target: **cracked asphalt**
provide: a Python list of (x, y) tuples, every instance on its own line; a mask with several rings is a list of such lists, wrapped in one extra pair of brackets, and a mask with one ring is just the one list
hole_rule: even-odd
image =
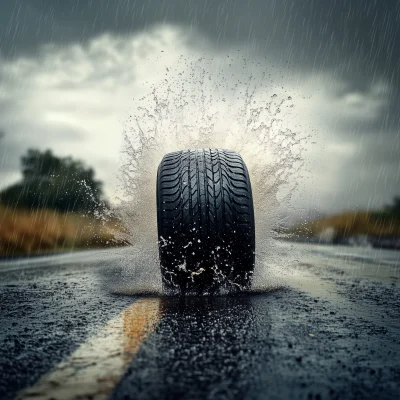
[(106, 283), (119, 274), (121, 251), (82, 252), (69, 255), (0, 263), (0, 399), (21, 398), (144, 399), (399, 399), (400, 393), (400, 254), (395, 252), (309, 245), (299, 245), (283, 244), (280, 249), (283, 261), (286, 254), (297, 251), (297, 255), (286, 262), (283, 275), (278, 283), (249, 294), (234, 296), (177, 298), (163, 296), (155, 292), (147, 295), (119, 294)]

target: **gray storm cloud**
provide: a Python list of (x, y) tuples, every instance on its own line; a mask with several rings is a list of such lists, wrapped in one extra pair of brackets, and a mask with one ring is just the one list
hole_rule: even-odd
[(113, 194), (124, 122), (136, 100), (163, 76), (165, 68), (191, 58), (193, 54), (214, 57), (224, 69), (226, 54), (239, 54), (248, 61), (246, 74), (250, 75), (253, 68), (272, 71), (274, 88), (294, 95), (295, 111), (287, 124), (312, 135), (306, 157), (309, 172), (294, 200), (298, 206), (332, 210), (356, 207), (379, 207), (397, 193), (400, 163), (398, 98), (400, 45), (399, 41), (399, 3), (394, 1), (379, 2), (349, 1), (322, 2), (308, 1), (224, 1), (82, 2), (72, 1), (21, 1), (2, 3), (0, 17), (0, 129), (7, 133), (1, 144), (0, 186), (6, 186), (18, 177), (18, 157), (29, 147), (50, 147), (62, 154), (75, 154), (95, 166), (100, 178), (105, 180), (108, 196)]

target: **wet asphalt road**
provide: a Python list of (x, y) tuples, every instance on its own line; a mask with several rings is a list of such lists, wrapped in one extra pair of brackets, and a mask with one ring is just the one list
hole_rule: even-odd
[[(0, 399), (35, 398), (190, 399), (328, 399), (400, 399), (400, 253), (384, 251), (302, 245), (295, 256), (287, 260), (281, 280), (264, 291), (241, 296), (189, 298), (170, 298), (157, 295), (141, 296), (115, 294), (107, 283), (114, 276), (118, 275), (120, 253), (88, 252), (66, 256), (0, 263), (0, 302), (1, 306), (0, 333)], [(290, 245), (284, 245), (280, 251), (291, 253)], [(108, 346), (110, 352), (101, 355), (103, 348)], [(103, 338), (92, 340), (100, 331)]]

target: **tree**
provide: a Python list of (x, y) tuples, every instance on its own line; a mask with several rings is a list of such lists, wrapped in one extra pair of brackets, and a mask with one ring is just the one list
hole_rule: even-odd
[(38, 150), (29, 149), (26, 155), (21, 157), (23, 179), (30, 179), (36, 177), (49, 177), (53, 176), (63, 170), (63, 166), (65, 170), (66, 159), (62, 159), (54, 156), (51, 150), (47, 150), (42, 153)]
[(51, 150), (42, 151), (30, 149), (25, 155), (21, 157), (21, 165), (23, 177), (22, 181), (15, 184), (7, 188), (0, 193), (0, 201), (9, 205), (36, 208), (50, 208), (62, 211), (90, 211), (104, 204), (102, 197), (102, 182), (95, 180), (95, 173), (93, 169), (88, 167), (81, 161), (75, 160), (70, 157), (61, 158), (54, 155)]
[(392, 199), (392, 204), (383, 206), (383, 210), (379, 211), (373, 213), (374, 218), (378, 221), (390, 222), (397, 224), (400, 222), (400, 196), (394, 196), (393, 201)]
[(400, 196), (395, 196), (392, 201), (392, 204), (390, 205), (386, 205), (385, 208), (386, 210), (394, 212), (400, 212)]
[(389, 217), (393, 219), (400, 219), (400, 196), (395, 196), (392, 201), (392, 204), (390, 205), (386, 205), (384, 209), (384, 214), (388, 217)]

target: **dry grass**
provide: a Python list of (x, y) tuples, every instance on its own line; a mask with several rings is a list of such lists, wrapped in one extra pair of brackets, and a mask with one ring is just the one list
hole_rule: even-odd
[(291, 231), (298, 234), (313, 236), (317, 235), (329, 228), (334, 228), (338, 236), (343, 237), (347, 237), (355, 235), (390, 236), (400, 236), (400, 223), (399, 219), (393, 218), (385, 218), (378, 216), (380, 214), (363, 211), (352, 211), (319, 219), (296, 226)]
[(51, 210), (31, 210), (13, 209), (0, 205), (0, 257), (10, 257), (18, 255), (25, 255), (86, 248), (107, 247), (125, 245), (120, 241), (115, 240), (113, 231), (121, 229), (118, 222), (114, 221), (105, 223), (82, 215), (71, 213), (61, 213)]

